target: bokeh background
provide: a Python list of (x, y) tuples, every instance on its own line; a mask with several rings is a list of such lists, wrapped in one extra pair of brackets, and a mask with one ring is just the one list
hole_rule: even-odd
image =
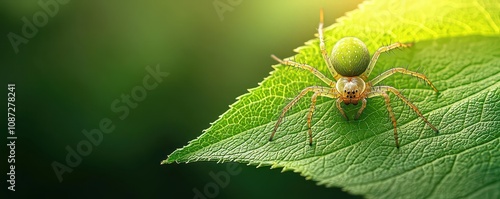
[[(269, 54), (285, 57), (294, 55), (293, 49), (314, 38), (317, 29), (320, 8), (324, 8), (326, 25), (334, 23), (335, 19), (356, 8), (361, 0), (338, 1), (274, 0), (241, 0), (240, 4), (231, 6), (231, 0), (217, 0), (231, 7), (232, 11), (223, 12), (223, 21), (218, 15), (212, 0), (200, 1), (168, 1), (154, 0), (132, 1), (71, 1), (60, 5), (56, 14), (47, 18), (46, 24), (38, 28), (38, 32), (24, 44), (19, 45), (19, 53), (15, 52), (7, 36), (11, 32), (22, 36), (23, 16), (32, 21), (36, 13), (43, 11), (38, 2), (56, 2), (56, 0), (36, 0), (30, 1), (0, 1), (0, 58), (2, 97), (0, 103), (6, 104), (7, 83), (16, 83), (16, 192), (7, 191), (7, 132), (3, 130), (1, 153), (1, 192), (10, 198), (52, 196), (78, 198), (132, 197), (137, 198), (195, 198), (194, 188), (202, 191), (207, 184), (214, 181), (208, 173), (226, 171), (226, 165), (212, 162), (201, 162), (186, 164), (158, 165), (170, 153), (195, 138), (233, 104), (237, 96), (247, 93), (247, 89), (255, 87), (272, 71), (271, 65), (276, 64)], [(357, 198), (337, 188), (326, 188), (291, 172), (281, 173), (281, 169), (258, 168), (240, 163), (241, 173), (230, 178), (230, 183), (215, 195), (220, 198)], [(81, 131), (96, 129), (103, 118), (111, 118), (116, 129), (110, 134), (105, 134), (102, 143), (95, 147), (72, 172), (63, 174), (63, 181), (59, 182), (51, 166), (54, 161), (65, 163), (66, 145), (75, 148), (80, 141), (87, 140)], [(110, 110), (112, 102), (142, 84), (143, 78), (149, 73), (144, 69), (157, 66), (170, 74), (135, 107), (124, 120), (117, 119), (121, 115)], [(6, 108), (1, 108), (2, 128), (7, 128)]]

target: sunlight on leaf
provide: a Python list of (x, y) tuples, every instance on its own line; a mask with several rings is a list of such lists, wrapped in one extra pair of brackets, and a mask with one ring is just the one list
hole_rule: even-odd
[[(186, 146), (173, 152), (163, 163), (205, 161), (233, 161), (294, 171), (322, 185), (340, 187), (354, 194), (361, 194), (370, 198), (392, 198), (396, 197), (423, 198), (429, 197), (450, 198), (464, 197), (491, 198), (500, 197), (500, 109), (500, 3), (496, 1), (387, 1), (375, 0), (363, 3), (358, 10), (349, 13), (325, 31), (326, 46), (329, 50), (339, 38), (354, 36), (364, 41), (372, 53), (380, 46), (396, 41), (415, 43), (414, 47), (381, 55), (371, 77), (394, 67), (404, 67), (426, 74), (441, 93), (435, 94), (430, 87), (410, 76), (396, 75), (383, 81), (382, 85), (390, 85), (401, 90), (440, 131), (437, 135), (409, 108), (396, 97), (391, 95), (391, 101), (397, 121), (401, 148), (396, 150), (393, 138), (393, 131), (384, 102), (381, 98), (370, 98), (359, 121), (345, 121), (334, 106), (334, 100), (327, 98), (318, 98), (317, 109), (313, 117), (313, 146), (308, 146), (306, 117), (311, 99), (306, 96), (290, 111), (279, 128), (273, 141), (267, 141), (282, 108), (305, 87), (316, 85), (327, 86), (308, 72), (290, 67), (277, 65), (271, 75), (248, 93), (239, 97), (237, 102), (201, 135)], [(329, 77), (328, 72), (319, 51), (318, 40), (314, 39), (297, 49), (295, 61), (312, 65)], [(351, 119), (360, 106), (345, 106), (346, 113)]]

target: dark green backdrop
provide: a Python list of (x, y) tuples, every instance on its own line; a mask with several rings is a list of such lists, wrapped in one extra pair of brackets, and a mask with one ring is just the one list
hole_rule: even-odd
[[(258, 168), (240, 163), (241, 173), (230, 177), (226, 187), (213, 189), (215, 181), (209, 173), (227, 172), (226, 165), (210, 162), (173, 165), (158, 165), (172, 151), (198, 136), (232, 104), (237, 96), (244, 94), (272, 71), (271, 65), (277, 63), (268, 56), (275, 54), (280, 57), (292, 56), (294, 48), (313, 38), (317, 28), (320, 8), (325, 10), (325, 23), (329, 25), (346, 12), (354, 9), (361, 1), (320, 1), (290, 0), (286, 1), (242, 0), (237, 6), (238, 0), (172, 1), (149, 0), (141, 1), (72, 1), (41, 0), (37, 1), (0, 1), (0, 45), (1, 87), (5, 88), (0, 96), (1, 117), (3, 129), (7, 127), (6, 103), (7, 83), (16, 83), (16, 192), (7, 191), (7, 131), (3, 130), (1, 153), (2, 192), (12, 197), (31, 196), (87, 197), (184, 198), (195, 198), (194, 188), (203, 192), (205, 187), (217, 198), (334, 198), (353, 197), (337, 189), (327, 189), (292, 172), (280, 173), (281, 169)], [(60, 182), (51, 165), (56, 162), (66, 165), (67, 148), (77, 149), (79, 145), (88, 153), (70, 173), (64, 173)], [(82, 132), (97, 129), (104, 118), (109, 118), (114, 128), (110, 134), (103, 133), (101, 142), (89, 149), (84, 147), (88, 140)], [(158, 64), (161, 71), (169, 74), (154, 88), (146, 89), (143, 84), (144, 78), (148, 76), (147, 65), (154, 70)], [(232, 10), (222, 13), (223, 21), (218, 15), (213, 2), (230, 6)], [(23, 28), (28, 20), (38, 30)], [(121, 100), (132, 92), (131, 101), (127, 104)], [(17, 35), (15, 42), (24, 42), (13, 45), (9, 39)], [(145, 80), (148, 85), (153, 85), (155, 78)]]

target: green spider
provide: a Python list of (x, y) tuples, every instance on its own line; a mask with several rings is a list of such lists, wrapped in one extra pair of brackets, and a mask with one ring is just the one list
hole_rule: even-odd
[(410, 47), (412, 43), (394, 43), (390, 45), (381, 47), (376, 51), (371, 59), (366, 45), (360, 40), (354, 37), (348, 37), (340, 39), (334, 46), (330, 57), (326, 51), (323, 36), (323, 11), (321, 10), (318, 32), (320, 42), (319, 46), (324, 60), (329, 70), (335, 81), (328, 78), (312, 66), (288, 60), (282, 60), (273, 55), (270, 56), (281, 64), (301, 68), (309, 71), (328, 85), (330, 87), (318, 86), (311, 86), (304, 89), (290, 102), (284, 107), (280, 116), (275, 125), (269, 141), (272, 141), (278, 127), (284, 117), (286, 112), (308, 93), (313, 91), (311, 106), (307, 118), (309, 140), (309, 144), (312, 145), (312, 137), (311, 122), (313, 113), (315, 109), (316, 97), (321, 96), (336, 99), (336, 105), (342, 116), (349, 120), (341, 106), (342, 101), (346, 105), (352, 104), (356, 105), (361, 101), (361, 106), (354, 119), (358, 119), (365, 108), (367, 102), (366, 98), (370, 98), (380, 96), (384, 98), (394, 129), (394, 137), (397, 149), (399, 147), (396, 120), (390, 104), (390, 98), (387, 92), (392, 92), (415, 111), (417, 115), (421, 117), (428, 126), (429, 126), (438, 134), (438, 129), (431, 124), (422, 114), (417, 107), (401, 94), (396, 88), (389, 86), (373, 86), (395, 73), (400, 73), (410, 75), (422, 79), (431, 86), (434, 91), (439, 92), (436, 88), (425, 75), (402, 68), (393, 68), (386, 71), (369, 81), (368, 78), (380, 54), (393, 49), (403, 47)]

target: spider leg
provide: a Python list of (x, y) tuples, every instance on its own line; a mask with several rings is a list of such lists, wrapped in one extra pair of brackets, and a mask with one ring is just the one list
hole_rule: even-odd
[(339, 111), (343, 117), (347, 120), (349, 120), (349, 119), (346, 115), (344, 111), (341, 106), (342, 98), (341, 100), (340, 98), (336, 100), (336, 106)]
[[(312, 86), (304, 89), (290, 102), (284, 107), (275, 125), (271, 135), (269, 139), (271, 142), (275, 134), (287, 111), (291, 109), (291, 107), (295, 105), (298, 101), (308, 93), (310, 92), (314, 92), (315, 94), (313, 95), (311, 108), (309, 112), (308, 120), (309, 128), (310, 130), (310, 121), (309, 117), (312, 117), (312, 113), (314, 110), (317, 96), (325, 96), (333, 98), (337, 98), (337, 97), (336, 93), (331, 93), (332, 89), (328, 87)], [(309, 133), (310, 139), (310, 144), (312, 144), (312, 136), (311, 132)]]
[[(392, 108), (390, 104), (390, 98), (388, 95), (388, 94), (381, 90), (382, 91), (377, 91), (368, 93), (368, 97), (371, 98), (371, 97), (380, 96), (384, 97), (385, 102), (387, 107), (388, 113), (389, 111), (389, 116), (392, 122), (394, 129), (394, 137), (396, 145), (396, 146), (399, 150), (399, 143), (398, 139), (397, 128), (396, 119), (392, 110)], [(374, 86), (374, 90), (376, 89)]]
[(311, 99), (311, 104), (307, 119), (308, 129), (309, 141), (309, 145), (312, 146), (312, 134), (311, 125), (313, 113), (315, 109), (316, 101), (317, 96), (321, 93), (314, 93)]
[(310, 72), (327, 84), (331, 87), (335, 87), (336, 83), (328, 78), (319, 71), (313, 67), (309, 65), (305, 64), (303, 64), (288, 60), (283, 60), (279, 58), (274, 55), (271, 55), (271, 57), (280, 63), (284, 65), (287, 65), (297, 67), (306, 70)]
[(404, 68), (394, 68), (386, 71), (374, 78), (371, 81), (367, 82), (372, 85), (375, 85), (381, 81), (394, 74), (399, 72), (400, 73), (410, 75), (419, 78), (423, 80), (432, 87), (435, 92), (438, 92), (437, 88), (436, 88), (426, 76), (420, 73), (415, 72), (408, 70)]
[(386, 92), (388, 91), (393, 93), (409, 106), (416, 112), (418, 116), (422, 118), (426, 124), (430, 127), (437, 133), (439, 133), (438, 129), (429, 122), (422, 114), (414, 104), (413, 104), (399, 92), (396, 88), (389, 86), (377, 86), (372, 88), (375, 90), (379, 90), (381, 92)]
[(318, 29), (318, 34), (320, 42), (319, 46), (320, 46), (321, 53), (325, 62), (326, 63), (328, 67), (330, 72), (334, 78), (334, 79), (338, 80), (340, 77), (340, 76), (336, 71), (330, 61), (330, 58), (326, 49), (323, 34), (323, 23), (324, 19), (323, 14), (323, 9), (321, 9), (320, 12), (320, 21)]
[(360, 75), (362, 79), (367, 80), (377, 61), (381, 53), (389, 51), (396, 48), (403, 47), (409, 47), (413, 45), (410, 43), (402, 43), (398, 42), (387, 46), (383, 46), (378, 49), (374, 54), (367, 68), (363, 74), (361, 75)]
[(363, 98), (362, 101), (362, 105), (360, 109), (358, 111), (354, 119), (356, 120), (359, 119), (360, 116), (364, 109), (365, 109), (366, 105), (367, 102), (365, 98)]
[[(321, 96), (333, 98), (337, 98), (339, 97), (335, 94), (332, 94), (332, 93), (328, 91), (326, 93), (323, 89), (321, 92), (318, 92), (314, 93), (311, 99), (312, 102), (311, 103), (310, 110), (308, 114), (307, 121), (308, 125), (309, 143), (311, 147), (312, 145), (312, 128), (311, 130), (312, 124), (311, 125), (313, 113), (315, 111), (316, 99), (319, 96)], [(345, 114), (344, 115), (345, 117)]]

